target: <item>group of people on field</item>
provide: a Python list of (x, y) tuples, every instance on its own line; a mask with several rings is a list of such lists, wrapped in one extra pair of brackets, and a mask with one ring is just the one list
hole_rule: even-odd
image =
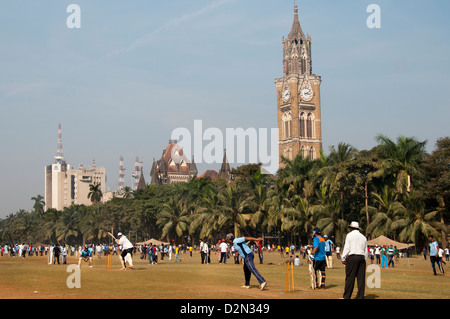
[[(300, 247), (300, 253), (312, 263), (316, 289), (324, 289), (326, 281), (326, 268), (333, 269), (333, 252), (336, 252), (336, 256), (345, 266), (345, 287), (343, 298), (347, 300), (351, 297), (356, 279), (358, 292), (356, 298), (364, 298), (365, 284), (366, 261), (375, 262), (383, 268), (393, 267), (398, 260), (400, 253), (396, 246), (368, 246), (366, 237), (361, 233), (357, 222), (352, 222), (349, 226), (349, 232), (346, 237), (342, 253), (326, 235), (322, 235), (321, 230), (316, 227), (312, 230), (312, 244)], [(31, 245), (20, 244), (11, 247), (7, 245), (0, 246), (2, 256), (7, 255), (21, 257), (37, 255), (49, 255), (49, 264), (60, 264), (59, 259), (62, 255), (62, 263), (65, 264), (67, 255), (78, 255), (78, 268), (84, 260), (92, 268), (93, 256), (97, 254), (99, 259), (102, 255), (116, 254), (120, 251), (122, 270), (134, 269), (132, 257), (138, 249), (141, 253), (141, 260), (149, 255), (149, 263), (157, 263), (158, 259), (157, 252), (160, 251), (162, 259), (166, 253), (171, 257), (171, 252), (175, 251), (176, 261), (180, 260), (181, 246), (174, 245), (158, 246), (153, 244), (136, 247), (119, 231), (118, 239), (114, 238), (114, 245), (83, 245), (78, 247), (55, 244), (47, 246), (38, 246), (33, 250)], [(244, 284), (242, 288), (250, 288), (251, 274), (257, 279), (260, 289), (264, 290), (268, 283), (256, 268), (254, 262), (255, 254), (259, 255), (261, 265), (262, 263), (262, 251), (266, 248), (261, 244), (264, 239), (244, 236), (236, 238), (231, 233), (214, 245), (200, 239), (201, 264), (211, 264), (210, 254), (212, 250), (217, 253), (219, 263), (227, 263), (227, 259), (233, 256), (236, 264), (242, 263), (244, 272)], [(433, 274), (437, 276), (437, 268), (443, 275), (444, 254), (447, 262), (449, 258), (449, 248), (442, 249), (432, 235), (430, 235), (428, 248)], [(286, 256), (292, 257), (296, 249), (294, 245), (286, 246)], [(195, 247), (187, 246), (191, 256)], [(295, 265), (300, 265), (298, 256), (295, 257)], [(268, 245), (266, 250), (270, 251), (272, 246)], [(426, 260), (426, 251), (423, 256)]]

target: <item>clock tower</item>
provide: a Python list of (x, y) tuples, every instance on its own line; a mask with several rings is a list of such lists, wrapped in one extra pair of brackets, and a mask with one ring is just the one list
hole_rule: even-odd
[(294, 11), (294, 21), (290, 32), (287, 37), (282, 39), (283, 53), (283, 77), (275, 80), (277, 99), (277, 111), (279, 134), (279, 165), (281, 169), (285, 164), (282, 158), (283, 157), (292, 161), (300, 152), (303, 158), (318, 159), (322, 148), (320, 91), (321, 77), (312, 73), (311, 39), (310, 35), (305, 36), (301, 27), (298, 16), (298, 8), (295, 4)]

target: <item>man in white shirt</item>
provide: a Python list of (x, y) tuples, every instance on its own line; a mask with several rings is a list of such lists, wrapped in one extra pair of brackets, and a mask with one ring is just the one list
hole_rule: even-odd
[(381, 262), (381, 246), (380, 248), (377, 244), (375, 247), (375, 254), (376, 260), (376, 264), (380, 264)]
[(200, 250), (201, 258), (201, 263), (204, 264), (205, 258), (203, 246), (204, 246), (204, 243), (201, 239), (200, 242), (199, 246)]
[(207, 241), (203, 244), (202, 249), (202, 251), (205, 265), (206, 264), (210, 263), (208, 262), (209, 258), (208, 259), (209, 249), (208, 243)]
[(366, 261), (368, 257), (367, 241), (366, 237), (359, 232), (359, 224), (354, 221), (349, 225), (350, 231), (347, 235), (344, 246), (342, 256), (342, 262), (345, 266), (346, 277), (345, 280), (345, 288), (343, 298), (346, 299), (350, 299), (354, 288), (355, 278), (357, 279), (358, 292), (356, 298), (357, 299), (364, 299), (365, 283)]
[(220, 248), (221, 257), (220, 258), (220, 263), (224, 263), (225, 264), (227, 260), (227, 252), (228, 246), (224, 239), (223, 239), (219, 246)]
[(130, 269), (134, 269), (132, 259), (132, 251), (134, 246), (133, 245), (123, 234), (119, 232), (118, 235), (119, 239), (117, 242), (120, 247), (122, 251), (121, 257), (122, 269), (120, 270), (126, 270), (126, 262), (128, 261)]
[(97, 254), (99, 259), (101, 259), (101, 253), (103, 248), (102, 245), (97, 245), (96, 248), (96, 254)]

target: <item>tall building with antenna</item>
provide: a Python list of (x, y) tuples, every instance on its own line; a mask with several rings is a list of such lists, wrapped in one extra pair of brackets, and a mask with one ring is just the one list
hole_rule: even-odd
[(136, 156), (135, 165), (135, 170), (132, 174), (133, 180), (134, 178), (133, 185), (133, 190), (137, 190), (140, 177), (140, 171), (141, 167), (138, 156), (137, 158)]
[(45, 203), (46, 209), (53, 208), (60, 210), (64, 207), (64, 184), (65, 176), (67, 169), (67, 164), (64, 158), (63, 151), (62, 142), (61, 123), (58, 126), (58, 137), (57, 150), (54, 163), (49, 165), (45, 165)]
[(117, 193), (120, 194), (122, 193), (125, 186), (125, 180), (124, 182), (125, 173), (125, 169), (123, 163), (123, 156), (120, 156), (119, 167), (119, 173), (118, 186)]
[(58, 125), (58, 137), (57, 150), (54, 163), (45, 166), (45, 206), (46, 210), (51, 209), (61, 210), (73, 204), (80, 205), (92, 205), (88, 196), (91, 184), (100, 184), (101, 191), (105, 194), (106, 184), (106, 170), (102, 167), (97, 167), (94, 159), (90, 168), (85, 168), (81, 163), (77, 170), (65, 161), (62, 144), (61, 124)]

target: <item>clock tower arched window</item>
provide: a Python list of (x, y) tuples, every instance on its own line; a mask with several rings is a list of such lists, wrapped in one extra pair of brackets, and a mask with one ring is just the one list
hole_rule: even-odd
[(282, 120), (283, 122), (282, 129), (282, 133), (283, 139), (288, 139), (292, 137), (292, 127), (291, 123), (292, 121), (292, 117), (290, 112), (286, 113), (284, 113), (283, 116)]
[(313, 117), (311, 113), (308, 113), (306, 123), (306, 137), (309, 138), (313, 138)]

